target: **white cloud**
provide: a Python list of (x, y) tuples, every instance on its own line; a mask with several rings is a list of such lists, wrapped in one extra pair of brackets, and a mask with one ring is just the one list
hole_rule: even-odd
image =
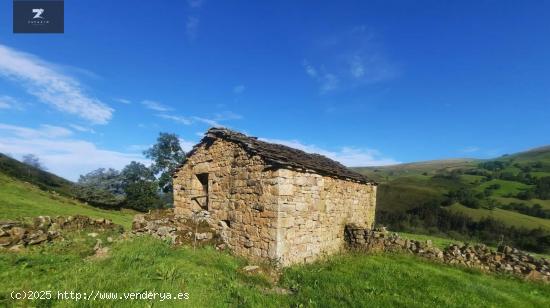
[(198, 122), (206, 124), (210, 126), (218, 127), (222, 127), (226, 126), (220, 122), (243, 119), (242, 115), (235, 113), (231, 111), (224, 111), (215, 114), (212, 118), (206, 117), (192, 116), (188, 117), (176, 115), (162, 114), (157, 114), (157, 116), (162, 118), (171, 120), (180, 124), (187, 125), (191, 125)]
[(339, 162), (348, 167), (373, 166), (378, 166), (398, 164), (399, 162), (387, 157), (383, 157), (377, 150), (369, 149), (363, 149), (352, 147), (343, 147), (336, 151), (325, 150), (315, 145), (307, 145), (295, 140), (268, 139), (264, 138), (259, 138), (259, 139), (267, 142), (280, 144), (305, 151), (309, 153), (317, 153)]
[(304, 67), (306, 74), (312, 78), (312, 79), (316, 80), (319, 85), (321, 93), (325, 93), (333, 90), (337, 88), (339, 84), (339, 78), (335, 75), (326, 71), (323, 67), (318, 69), (304, 61)]
[(130, 101), (126, 99), (120, 98), (115, 98), (117, 99), (113, 99), (116, 101), (123, 104), (131, 104), (131, 101)]
[(194, 116), (193, 119), (199, 122), (205, 123), (206, 124), (210, 126), (217, 127), (222, 127), (224, 126), (217, 121), (217, 120), (206, 118)]
[(79, 125), (73, 124), (69, 124), (70, 127), (77, 131), (83, 132), (94, 133), (95, 135), (95, 130), (90, 128), (81, 126)]
[(380, 43), (375, 39), (375, 35), (364, 26), (355, 27), (348, 31), (331, 36), (325, 39), (313, 49), (319, 54), (311, 54), (310, 57), (316, 59), (315, 65), (307, 61), (303, 62), (305, 73), (319, 84), (320, 92), (323, 93), (339, 89), (348, 89), (378, 83), (392, 79), (399, 74), (397, 67), (389, 60)]
[(205, 1), (203, 0), (188, 0), (187, 2), (190, 7), (193, 8), (199, 8), (203, 5)]
[(20, 110), (23, 109), (22, 105), (18, 100), (13, 97), (5, 95), (1, 96), (0, 97), (0, 109), (16, 109)]
[(465, 153), (472, 153), (477, 152), (481, 149), (479, 147), (473, 146), (468, 146), (460, 150), (460, 152)]
[(85, 94), (82, 86), (77, 80), (60, 72), (55, 65), (50, 64), (32, 55), (20, 52), (6, 46), (0, 44), (0, 76), (14, 81), (22, 85), (28, 93), (36, 97), (40, 101), (52, 106), (60, 111), (75, 115), (85, 119), (95, 124), (104, 124), (108, 123), (112, 116), (114, 110), (99, 100)]
[(187, 153), (187, 152), (191, 151), (194, 145), (198, 143), (196, 142), (187, 140), (180, 138), (179, 140), (181, 148)]
[(164, 112), (170, 111), (173, 110), (169, 107), (165, 106), (162, 104), (158, 102), (150, 100), (145, 100), (140, 103), (143, 105), (147, 108), (155, 111)]
[(66, 137), (72, 135), (71, 131), (65, 128), (57, 126), (47, 125), (41, 125), (39, 129), (35, 129), (24, 127), (0, 123), (0, 131), (3, 131), (3, 134), (11, 134), (18, 137), (23, 138), (51, 138)]
[(238, 85), (233, 88), (233, 93), (238, 94), (240, 94), (244, 92), (246, 88), (244, 85)]
[(172, 120), (180, 124), (187, 125), (191, 125), (193, 122), (193, 120), (186, 117), (174, 115), (161, 114), (157, 114), (157, 116), (162, 118)]
[(186, 22), (186, 32), (188, 37), (192, 40), (196, 38), (198, 33), (198, 29), (200, 20), (198, 16), (188, 16)]
[(37, 155), (47, 168), (52, 172), (71, 180), (77, 180), (80, 174), (84, 174), (101, 167), (110, 168), (121, 169), (131, 161), (133, 160), (147, 164), (151, 163), (140, 154), (118, 152), (99, 148), (93, 143), (83, 140), (79, 140), (68, 138), (70, 134), (64, 129), (60, 127), (45, 125), (38, 129), (0, 124), (0, 130), (4, 130), (0, 134), (0, 152), (6, 153), (10, 153), (17, 158), (30, 153)]

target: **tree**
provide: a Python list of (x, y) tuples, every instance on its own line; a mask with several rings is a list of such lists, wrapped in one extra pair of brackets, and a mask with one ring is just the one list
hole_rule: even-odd
[(184, 162), (185, 158), (185, 153), (182, 149), (177, 135), (168, 133), (160, 133), (156, 144), (148, 150), (144, 151), (144, 155), (153, 161), (151, 168), (155, 175), (159, 175), (158, 182), (160, 189), (165, 193), (171, 194), (172, 190), (172, 173), (178, 166)]
[(133, 161), (123, 169), (120, 176), (123, 183), (126, 196), (125, 206), (140, 211), (146, 211), (150, 209), (158, 208), (162, 206), (162, 202), (158, 192), (158, 185), (153, 172), (151, 169), (140, 163)]
[(77, 183), (82, 186), (92, 187), (100, 190), (104, 190), (119, 196), (124, 195), (124, 189), (122, 181), (120, 176), (120, 172), (116, 170), (111, 168), (107, 169), (103, 168), (99, 168), (86, 174), (87, 175), (81, 175)]
[(115, 208), (120, 208), (125, 196), (124, 186), (121, 180), (120, 174), (117, 170), (100, 168), (85, 175), (81, 175), (77, 183), (77, 189), (76, 194), (78, 198), (98, 207)]
[(129, 184), (125, 189), (126, 193), (126, 199), (125, 203), (126, 207), (134, 209), (140, 211), (146, 211), (151, 209), (160, 208), (162, 207), (162, 202), (159, 196), (158, 191), (158, 186), (157, 182), (152, 182), (141, 180), (137, 181)]
[(48, 170), (43, 165), (40, 160), (36, 155), (32, 154), (27, 154), (22, 157), (23, 164), (24, 163), (27, 165), (43, 170)]
[(542, 177), (537, 180), (536, 185), (536, 193), (539, 199), (550, 199), (550, 177)]
[(123, 185), (126, 186), (132, 183), (139, 181), (151, 181), (151, 182), (156, 180), (154, 174), (154, 172), (143, 164), (138, 162), (133, 161), (123, 169), (120, 174), (120, 179)]

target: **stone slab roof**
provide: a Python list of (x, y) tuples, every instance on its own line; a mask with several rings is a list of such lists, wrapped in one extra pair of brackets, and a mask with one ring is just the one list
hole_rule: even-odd
[[(238, 132), (223, 128), (210, 128), (206, 133), (199, 145), (207, 142), (212, 142), (216, 139), (221, 139), (238, 144), (243, 149), (250, 154), (262, 157), (267, 163), (272, 165), (276, 168), (287, 168), (305, 171), (313, 171), (318, 174), (324, 176), (329, 176), (345, 180), (363, 183), (369, 183), (376, 184), (374, 181), (370, 180), (365, 176), (349, 169), (340, 163), (319, 154), (308, 153), (300, 150), (283, 145), (262, 141), (255, 137), (251, 137)], [(192, 155), (197, 146), (187, 154)]]

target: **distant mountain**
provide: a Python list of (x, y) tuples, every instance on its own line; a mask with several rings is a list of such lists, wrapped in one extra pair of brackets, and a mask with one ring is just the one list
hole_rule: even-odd
[(65, 196), (74, 197), (75, 187), (73, 182), (67, 180), (52, 173), (30, 166), (10, 157), (0, 153), (0, 173), (19, 180), (23, 182), (28, 182), (46, 191), (54, 191)]

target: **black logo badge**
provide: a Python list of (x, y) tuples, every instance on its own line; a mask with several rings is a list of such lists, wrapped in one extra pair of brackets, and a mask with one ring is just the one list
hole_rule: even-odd
[(64, 33), (64, 0), (36, 0), (32, 1), (24, 0), (13, 0), (13, 33)]

